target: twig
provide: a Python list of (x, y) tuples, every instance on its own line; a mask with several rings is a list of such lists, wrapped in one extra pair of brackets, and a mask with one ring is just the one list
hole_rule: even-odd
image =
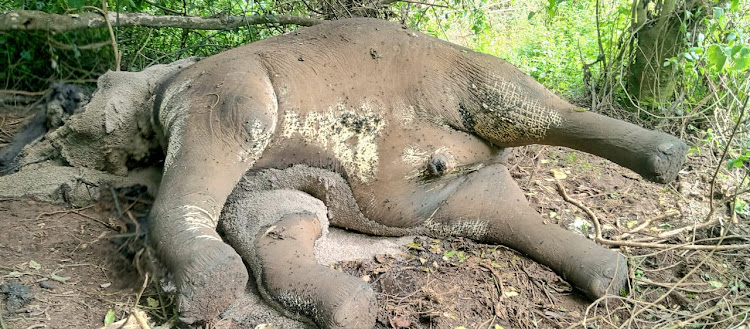
[(428, 6), (435, 7), (446, 8), (450, 8), (450, 6), (437, 4), (421, 2), (417, 1), (405, 0), (399, 0), (394, 2), (401, 2), (415, 4)]
[[(710, 259), (717, 250), (718, 249), (711, 249), (707, 255), (695, 266), (684, 276), (677, 282), (665, 293), (654, 301), (649, 304), (656, 305), (666, 298), (668, 296), (681, 284), (688, 278), (692, 276), (708, 259)], [(644, 307), (633, 313), (620, 327), (620, 329), (627, 327), (629, 327), (632, 320), (642, 313), (648, 308)], [(718, 243), (717, 245), (713, 247), (719, 247)], [(719, 245), (721, 242), (719, 240)]]
[(595, 229), (595, 241), (604, 245), (617, 246), (623, 246), (647, 248), (667, 248), (674, 249), (697, 250), (705, 250), (718, 251), (742, 249), (750, 248), (750, 244), (726, 245), (706, 245), (684, 244), (680, 245), (660, 243), (655, 243), (632, 241), (616, 241), (603, 238), (601, 234), (601, 225), (598, 218), (591, 209), (587, 207), (577, 200), (570, 198), (559, 180), (555, 180), (555, 182), (559, 192), (564, 200), (576, 206), (585, 212), (591, 218), (594, 223)]
[(683, 328), (685, 327), (695, 320), (699, 319), (717, 311), (721, 309), (721, 307), (719, 306), (715, 306), (713, 307), (705, 310), (684, 321), (679, 321), (668, 328), (671, 328), (669, 329), (679, 328)]
[(114, 228), (109, 224), (101, 220), (86, 214), (78, 212), (79, 211), (73, 211), (73, 213), (74, 213), (85, 218), (92, 220), (99, 223), (103, 225), (107, 228), (114, 230)]
[(495, 279), (498, 289), (500, 293), (500, 299), (502, 300), (505, 296), (504, 286), (503, 285), (501, 276), (496, 272), (497, 271), (490, 266), (492, 265), (488, 265), (481, 263), (479, 263), (480, 266), (485, 268), (489, 270)]
[(531, 283), (543, 292), (544, 294), (548, 299), (551, 305), (555, 306), (555, 302), (552, 297), (546, 289), (540, 284), (536, 281), (534, 277), (532, 277), (525, 267), (521, 267), (521, 269), (526, 275)]
[[(636, 278), (636, 281), (640, 282), (647, 285), (652, 285), (667, 288), (671, 288), (690, 284), (691, 283), (676, 284), (656, 282), (647, 280), (640, 279)], [(706, 290), (700, 290), (681, 287), (678, 289), (691, 293), (707, 293), (715, 291), (721, 289), (721, 288), (710, 289)]]
[(584, 328), (588, 328), (586, 324), (588, 322), (594, 322), (604, 318), (603, 316), (597, 316), (590, 319), (585, 318), (572, 324), (565, 329), (572, 329), (577, 327), (580, 326)]
[(57, 41), (50, 37), (48, 41), (52, 46), (58, 49), (69, 50), (77, 49), (78, 50), (85, 50), (98, 49), (111, 44), (111, 41), (104, 41), (83, 45), (73, 45), (65, 44), (61, 42)]
[(145, 273), (144, 281), (135, 301), (133, 308), (137, 307), (138, 306), (143, 293), (145, 290), (149, 281), (149, 277), (148, 273)]
[(44, 216), (49, 216), (57, 214), (68, 213), (77, 213), (77, 211), (80, 211), (88, 209), (94, 207), (94, 205), (90, 205), (82, 208), (74, 209), (63, 210), (48, 212), (43, 212), (38, 215), (35, 219), (35, 220), (39, 220)]
[(135, 301), (135, 302), (131, 309), (131, 313), (136, 319), (142, 329), (150, 329), (150, 328), (147, 322), (138, 312), (138, 307), (141, 298), (147, 286), (149, 281), (149, 277), (148, 273), (145, 273), (144, 281)]
[(136, 308), (133, 308), (132, 313), (138, 323), (142, 329), (151, 329), (149, 325), (148, 324), (147, 320), (143, 318), (143, 317), (140, 313)]
[[(115, 20), (114, 14), (102, 17), (100, 8), (95, 8), (98, 13), (90, 12), (85, 12), (73, 15), (66, 15), (50, 14), (37, 11), (20, 10), (0, 15), (0, 31), (13, 30), (37, 30), (57, 32), (96, 28), (104, 28), (108, 25), (119, 26), (136, 26), (162, 28), (168, 27), (189, 29), (212, 30), (228, 30), (249, 25), (268, 24), (310, 26), (325, 22), (325, 20), (291, 15), (256, 15), (228, 16), (216, 18), (212, 17), (181, 16), (169, 15), (155, 15), (144, 13), (129, 13), (123, 12), (119, 13), (119, 20)], [(88, 9), (93, 7), (83, 7)]]
[(5, 90), (0, 90), (0, 94), (11, 94), (15, 95), (36, 96), (42, 96), (49, 92), (49, 88), (41, 91), (33, 92), (18, 90), (11, 90), (3, 89)]
[[(0, 311), (0, 329), (7, 329), (6, 325), (5, 324), (2, 315), (2, 313), (4, 312)], [(3, 304), (0, 300), (0, 310), (4, 309), (4, 307), (2, 307), (4, 303)]]
[(113, 47), (113, 51), (115, 56), (115, 71), (120, 71), (120, 60), (121, 58), (116, 39), (112, 25), (108, 17), (107, 8), (107, 4), (106, 0), (102, 0), (102, 9), (96, 7), (90, 6), (84, 6), (84, 8), (92, 9), (99, 12), (103, 16), (105, 20), (106, 26), (108, 30), (111, 42)]
[(681, 215), (679, 211), (675, 210), (669, 210), (663, 214), (648, 219), (641, 224), (632, 229), (618, 237), (617, 241), (618, 240), (624, 238), (641, 230), (645, 228), (653, 222), (662, 220), (667, 218)]

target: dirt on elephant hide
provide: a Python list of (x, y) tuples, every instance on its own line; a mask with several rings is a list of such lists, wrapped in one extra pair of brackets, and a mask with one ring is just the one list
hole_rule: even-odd
[[(658, 321), (663, 324), (674, 324), (691, 318), (694, 324), (704, 316), (717, 323), (716, 328), (727, 327), (732, 314), (742, 314), (741, 307), (749, 302), (746, 273), (750, 273), (750, 263), (747, 251), (710, 252), (640, 248), (620, 248), (631, 260), (631, 292), (625, 304), (587, 309), (589, 304), (552, 271), (505, 247), (477, 244), (467, 239), (441, 239), (418, 238), (407, 244), (403, 254), (336, 263), (331, 266), (370, 282), (377, 295), (379, 308), (376, 328), (566, 328), (588, 318), (587, 325), (602, 328), (615, 327), (628, 320), (633, 312), (632, 306), (656, 301), (658, 307), (646, 306), (637, 321)], [(127, 224), (140, 215), (135, 209), (146, 205), (143, 200), (118, 198), (119, 213), (113, 199), (89, 208), (56, 205), (25, 199), (0, 199), (0, 319), (7, 328), (96, 328), (103, 325), (111, 309), (110, 320), (126, 320), (137, 300), (141, 316), (152, 325), (170, 324), (175, 318), (172, 295), (165, 293), (156, 279), (151, 281), (138, 299), (143, 278), (131, 261), (140, 248), (123, 253), (115, 239), (127, 237)], [(667, 187), (645, 182), (635, 174), (600, 158), (556, 147), (533, 146), (513, 150), (509, 168), (533, 206), (548, 219), (547, 225), (559, 225), (592, 237), (594, 225), (583, 211), (563, 200), (555, 185), (555, 174), (569, 195), (591, 208), (602, 220), (604, 237), (613, 238), (633, 230), (650, 220), (657, 218), (634, 235), (643, 238), (702, 221), (708, 212), (709, 161), (703, 156), (691, 156), (678, 182)], [(255, 328), (261, 324), (235, 313), (209, 325), (218, 328)], [(727, 223), (738, 221), (732, 230), (748, 232), (749, 218), (727, 216), (726, 208), (715, 212)], [(697, 231), (695, 239), (714, 237), (718, 229), (711, 227)], [(680, 243), (692, 239), (692, 231), (674, 237), (667, 242)], [(11, 135), (17, 125), (0, 126), (4, 136)], [(717, 186), (717, 194), (728, 195), (727, 182)], [(680, 216), (657, 219), (670, 210), (679, 210)], [(668, 289), (682, 278), (684, 283), (662, 298)], [(23, 117), (6, 117), (8, 123), (21, 122)], [(303, 328), (302, 324), (290, 322), (292, 328)], [(130, 328), (139, 328), (131, 317)], [(698, 270), (687, 276), (700, 263)]]

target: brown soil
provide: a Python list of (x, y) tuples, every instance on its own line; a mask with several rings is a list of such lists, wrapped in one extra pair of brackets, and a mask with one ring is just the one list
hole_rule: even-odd
[[(134, 302), (134, 289), (142, 281), (119, 253), (111, 240), (115, 233), (111, 211), (96, 208), (74, 209), (27, 200), (2, 200), (0, 205), (0, 291), (4, 292), (2, 315), (8, 328), (91, 328), (102, 324), (109, 309), (113, 309), (117, 317), (122, 317)], [(7, 293), (11, 287), (22, 292)]]
[[(335, 267), (369, 281), (378, 294), (379, 310), (377, 328), (597, 328), (613, 328), (629, 323), (630, 328), (660, 328), (685, 325), (701, 328), (727, 328), (737, 324), (750, 312), (750, 259), (748, 251), (701, 251), (658, 248), (620, 247), (629, 258), (633, 285), (630, 294), (618, 303), (613, 300), (592, 304), (572, 290), (567, 283), (548, 269), (505, 247), (478, 244), (466, 239), (443, 239), (417, 238), (402, 257), (381, 256), (371, 260), (339, 263)], [(140, 250), (121, 244), (128, 225), (145, 211), (148, 203), (118, 194), (118, 209), (111, 200), (84, 209), (25, 200), (0, 200), (0, 316), (6, 328), (96, 328), (103, 325), (108, 310), (112, 309), (116, 320), (125, 319), (139, 299), (139, 308), (155, 323), (165, 323), (174, 316), (170, 297), (152, 282), (138, 300), (143, 278), (131, 264), (133, 254)], [(664, 186), (646, 182), (630, 171), (593, 156), (556, 147), (531, 146), (515, 149), (510, 163), (511, 171), (531, 202), (548, 221), (546, 225), (560, 225), (593, 237), (594, 224), (587, 214), (562, 198), (553, 178), (554, 169), (568, 195), (589, 207), (602, 221), (604, 238), (643, 239), (704, 220), (708, 212), (708, 192), (715, 160), (709, 155), (691, 155), (677, 183)], [(727, 244), (748, 243), (750, 219), (731, 215), (727, 204), (720, 204), (713, 215), (729, 225)], [(688, 230), (662, 241), (675, 244), (721, 236), (720, 226), (715, 225), (695, 231)], [(730, 195), (733, 177), (728, 176), (717, 186), (714, 200)], [(15, 128), (0, 125), (0, 147)], [(676, 209), (681, 215), (653, 221), (639, 228), (644, 222), (664, 214)], [(19, 118), (6, 115), (7, 122), (18, 122)], [(629, 237), (623, 234), (636, 229)]]

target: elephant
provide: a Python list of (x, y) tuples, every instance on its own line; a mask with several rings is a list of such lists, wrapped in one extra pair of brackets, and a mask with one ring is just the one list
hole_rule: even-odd
[(308, 319), (323, 328), (369, 328), (374, 325), (376, 305), (373, 290), (363, 281), (316, 264), (311, 249), (322, 229), (328, 224), (368, 234), (396, 236), (414, 234), (433, 236), (463, 236), (482, 242), (508, 246), (549, 267), (590, 298), (623, 293), (628, 285), (626, 257), (556, 225), (542, 225), (543, 219), (528, 203), (501, 160), (504, 148), (533, 144), (564, 146), (606, 158), (654, 182), (667, 183), (677, 178), (688, 147), (678, 138), (588, 111), (565, 101), (504, 60), (455, 45), (384, 20), (355, 18), (328, 22), (287, 34), (262, 40), (209, 57), (165, 77), (156, 86), (152, 120), (165, 150), (162, 181), (151, 211), (150, 237), (158, 257), (174, 276), (177, 285), (180, 319), (189, 324), (215, 319), (244, 290), (250, 277), (246, 262), (265, 300), (290, 314)]

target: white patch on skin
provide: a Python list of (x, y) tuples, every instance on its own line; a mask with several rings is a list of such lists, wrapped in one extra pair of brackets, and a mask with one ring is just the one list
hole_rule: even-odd
[(197, 206), (191, 205), (183, 205), (184, 212), (184, 216), (187, 222), (191, 224), (191, 227), (199, 226), (211, 229), (215, 229), (218, 222), (218, 217), (214, 214), (203, 208)]
[(403, 177), (407, 180), (410, 180), (419, 176), (425, 168), (426, 163), (429, 159), (430, 153), (427, 151), (422, 150), (415, 146), (409, 146), (405, 147), (401, 155), (401, 159), (405, 164), (415, 167), (411, 170)]
[(436, 222), (431, 216), (421, 225), (434, 234), (441, 236), (463, 236), (472, 239), (479, 240), (485, 237), (488, 231), (488, 222), (481, 220), (455, 220), (448, 224)]
[(161, 125), (167, 133), (168, 139), (168, 143), (167, 150), (164, 162), (164, 170), (165, 172), (172, 166), (174, 158), (179, 153), (185, 132), (185, 127), (191, 106), (187, 97), (174, 97), (184, 92), (192, 83), (192, 80), (187, 80), (176, 86), (170, 86), (165, 92), (161, 107), (159, 110), (158, 117)]
[(218, 238), (213, 236), (207, 235), (201, 235), (199, 236), (198, 236), (194, 239), (201, 239), (209, 241), (222, 241)]
[(402, 152), (401, 160), (405, 163), (411, 165), (418, 166), (423, 164), (428, 159), (430, 154), (428, 151), (424, 151), (415, 146), (407, 146)]
[(239, 163), (244, 163), (250, 161), (254, 162), (267, 146), (271, 139), (272, 135), (269, 131), (273, 129), (267, 129), (263, 123), (259, 120), (254, 118), (245, 127), (250, 139), (242, 144), (244, 148), (237, 154)]
[[(182, 206), (184, 212), (183, 216), (187, 227), (186, 230), (192, 232), (215, 232), (218, 221), (218, 217), (215, 211), (211, 212), (201, 207), (193, 205)], [(196, 239), (200, 239), (212, 241), (221, 241), (218, 237), (208, 234), (202, 234), (195, 237)]]
[(372, 110), (372, 106), (366, 103), (361, 105), (360, 109), (350, 109), (340, 102), (334, 109), (333, 105), (323, 112), (310, 112), (303, 116), (291, 111), (284, 112), (281, 136), (288, 139), (298, 135), (302, 138), (304, 142), (314, 144), (324, 149), (332, 152), (351, 177), (358, 177), (364, 184), (376, 176), (379, 157), (379, 148), (377, 139), (385, 126), (385, 120), (377, 113)]
[(411, 105), (406, 105), (400, 102), (394, 106), (397, 117), (401, 119), (400, 122), (403, 126), (407, 128), (412, 127), (416, 114), (415, 107)]
[[(406, 164), (414, 167), (414, 169), (410, 171), (405, 175), (405, 179), (409, 180), (420, 176), (425, 169), (427, 169), (428, 162), (434, 157), (438, 155), (444, 155), (449, 165), (454, 165), (456, 161), (454, 154), (446, 147), (441, 147), (431, 152), (419, 149), (418, 147), (409, 145), (403, 150), (401, 156), (401, 160)], [(452, 170), (454, 168), (450, 167), (448, 171)]]

